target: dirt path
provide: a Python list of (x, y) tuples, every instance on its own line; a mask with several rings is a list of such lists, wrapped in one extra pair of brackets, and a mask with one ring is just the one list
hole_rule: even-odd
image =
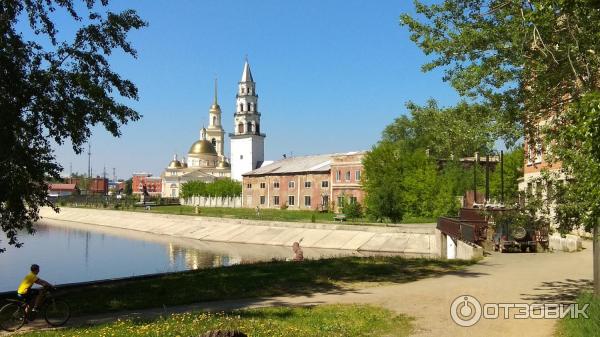
[[(404, 284), (383, 286), (351, 290), (337, 293), (318, 293), (308, 296), (281, 297), (211, 302), (179, 307), (147, 310), (73, 319), (72, 324), (95, 324), (112, 321), (117, 318), (138, 317), (154, 317), (165, 314), (195, 310), (211, 310), (218, 311), (261, 306), (312, 305), (335, 303), (365, 303), (379, 305), (400, 313), (416, 317), (417, 336), (552, 336), (556, 321), (544, 319), (517, 320), (513, 319), (481, 320), (475, 326), (467, 328), (460, 327), (451, 321), (450, 306), (453, 300), (461, 295), (472, 295), (482, 303), (543, 303), (571, 301), (580, 289), (591, 286), (592, 270), (591, 245), (586, 243), (584, 251), (575, 253), (517, 254), (492, 254), (479, 264), (471, 266), (464, 271)], [(27, 329), (43, 325), (39, 322)]]

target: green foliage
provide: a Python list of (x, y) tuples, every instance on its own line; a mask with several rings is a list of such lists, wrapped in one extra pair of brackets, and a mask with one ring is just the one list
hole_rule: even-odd
[[(0, 226), (8, 239), (8, 244), (20, 246), (16, 234), (21, 230), (33, 231), (33, 224), (39, 217), (39, 206), (53, 206), (46, 197), (48, 187), (45, 181), (49, 178), (58, 179), (62, 168), (56, 161), (52, 148), (53, 143), (62, 144), (69, 142), (76, 153), (81, 153), (83, 145), (92, 133), (91, 126), (101, 125), (114, 136), (119, 136), (121, 125), (140, 119), (140, 115), (122, 102), (138, 98), (137, 89), (133, 83), (121, 77), (110, 68), (109, 55), (119, 53), (136, 57), (136, 51), (127, 40), (129, 31), (145, 27), (146, 23), (132, 10), (114, 13), (107, 10), (108, 1), (86, 1), (81, 6), (70, 1), (36, 1), (14, 0), (3, 2), (1, 6), (0, 39), (0, 149)], [(54, 12), (59, 10), (66, 15), (65, 20), (72, 19), (75, 25), (74, 39), (70, 41), (62, 40), (54, 21)], [(36, 35), (27, 41), (25, 30), (31, 31)]]
[(590, 305), (586, 312), (590, 318), (586, 318), (581, 315), (577, 318), (571, 318), (569, 314), (559, 321), (557, 329), (556, 337), (584, 337), (597, 336), (600, 329), (600, 309), (600, 298), (594, 297), (592, 293), (584, 292), (578, 296), (576, 301), (581, 309), (586, 305)]
[(453, 155), (457, 157), (473, 156), (475, 152), (489, 153), (498, 137), (497, 127), (488, 110), (483, 105), (469, 104), (464, 101), (453, 107), (440, 108), (435, 100), (430, 99), (424, 107), (408, 101), (406, 106), (411, 115), (403, 115), (385, 128), (382, 138), (383, 141), (395, 143), (401, 141), (405, 143), (408, 148), (413, 150), (422, 149), (428, 149), (431, 156), (444, 159), (449, 158)]
[(236, 197), (241, 195), (242, 191), (242, 184), (228, 178), (215, 180), (214, 182), (208, 183), (200, 181), (192, 181), (182, 184), (181, 191), (181, 196), (184, 198), (188, 198), (193, 196), (212, 197)]
[(125, 180), (124, 194), (129, 196), (133, 194), (133, 185), (132, 187), (133, 182), (132, 178)]
[[(445, 78), (462, 96), (469, 97), (488, 107), (490, 115), (497, 120), (507, 139), (521, 137), (514, 125), (521, 124), (525, 125), (526, 138), (532, 143), (540, 143), (542, 137), (546, 142), (546, 149), (552, 148), (551, 153), (561, 160), (564, 171), (571, 179), (554, 198), (557, 205), (557, 220), (564, 232), (581, 223), (590, 229), (600, 214), (600, 192), (598, 188), (600, 176), (599, 113), (600, 55), (598, 51), (600, 12), (594, 1), (557, 1), (545, 0), (532, 2), (484, 0), (479, 1), (461, 0), (446, 0), (439, 4), (426, 5), (416, 0), (416, 15), (402, 14), (400, 23), (408, 28), (413, 41), (427, 54), (434, 57), (422, 67), (425, 72), (440, 67), (445, 69)], [(539, 128), (538, 121), (548, 121), (547, 128)]]
[(354, 219), (361, 218), (363, 215), (362, 206), (357, 202), (345, 202), (342, 207), (342, 211), (344, 215), (345, 214), (348, 219)]
[(565, 173), (570, 177), (569, 183), (565, 185), (554, 183), (556, 189), (555, 198), (557, 205), (557, 220), (562, 230), (566, 231), (577, 225), (583, 225), (590, 231), (600, 217), (600, 97), (600, 91), (587, 94), (576, 103), (572, 104), (566, 112), (557, 118), (556, 123), (561, 128), (553, 128), (546, 131), (552, 141), (560, 145), (553, 148), (554, 153), (562, 162)]

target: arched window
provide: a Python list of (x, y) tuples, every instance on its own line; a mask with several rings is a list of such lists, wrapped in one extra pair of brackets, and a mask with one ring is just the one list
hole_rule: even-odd
[(211, 124), (216, 125), (217, 118), (215, 117), (217, 116), (213, 116), (213, 123)]
[(260, 124), (257, 123), (255, 126), (255, 130), (258, 135), (260, 132)]
[(249, 133), (253, 132), (253, 130), (252, 123), (250, 122), (248, 122), (247, 127), (247, 132)]
[(216, 139), (214, 138), (213, 137), (211, 141), (213, 145), (214, 146), (216, 147)]
[(255, 110), (255, 104), (254, 103), (250, 103), (250, 111), (254, 112)]
[(239, 123), (238, 126), (238, 133), (244, 133), (244, 125), (243, 123)]
[(243, 111), (243, 103), (240, 103), (239, 106), (239, 110), (240, 112)]
[(247, 111), (251, 111), (250, 108), (250, 103), (247, 103)]

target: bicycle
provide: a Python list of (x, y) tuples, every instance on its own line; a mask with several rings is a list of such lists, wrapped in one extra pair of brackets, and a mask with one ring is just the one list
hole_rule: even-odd
[(27, 316), (25, 309), (28, 304), (26, 301), (18, 299), (6, 299), (9, 303), (0, 308), (0, 328), (10, 332), (13, 332), (21, 328), (27, 321), (30, 322), (36, 319), (38, 314), (42, 314), (46, 322), (53, 327), (58, 327), (63, 325), (69, 320), (71, 315), (70, 308), (67, 302), (56, 298), (52, 295), (52, 291), (49, 290), (39, 310), (35, 311), (30, 310)]

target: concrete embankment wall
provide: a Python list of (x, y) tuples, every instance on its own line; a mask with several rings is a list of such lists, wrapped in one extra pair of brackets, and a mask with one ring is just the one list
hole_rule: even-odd
[(428, 224), (404, 225), (391, 227), (381, 226), (363, 226), (359, 225), (283, 222), (204, 217), (200, 216), (172, 215), (149, 213), (62, 207), (59, 214), (48, 208), (43, 208), (40, 213), (43, 218), (138, 231), (156, 234), (208, 241), (286, 246), (291, 246), (293, 242), (302, 240), (302, 247), (414, 254), (440, 256), (440, 240), (434, 233), (434, 225)]

